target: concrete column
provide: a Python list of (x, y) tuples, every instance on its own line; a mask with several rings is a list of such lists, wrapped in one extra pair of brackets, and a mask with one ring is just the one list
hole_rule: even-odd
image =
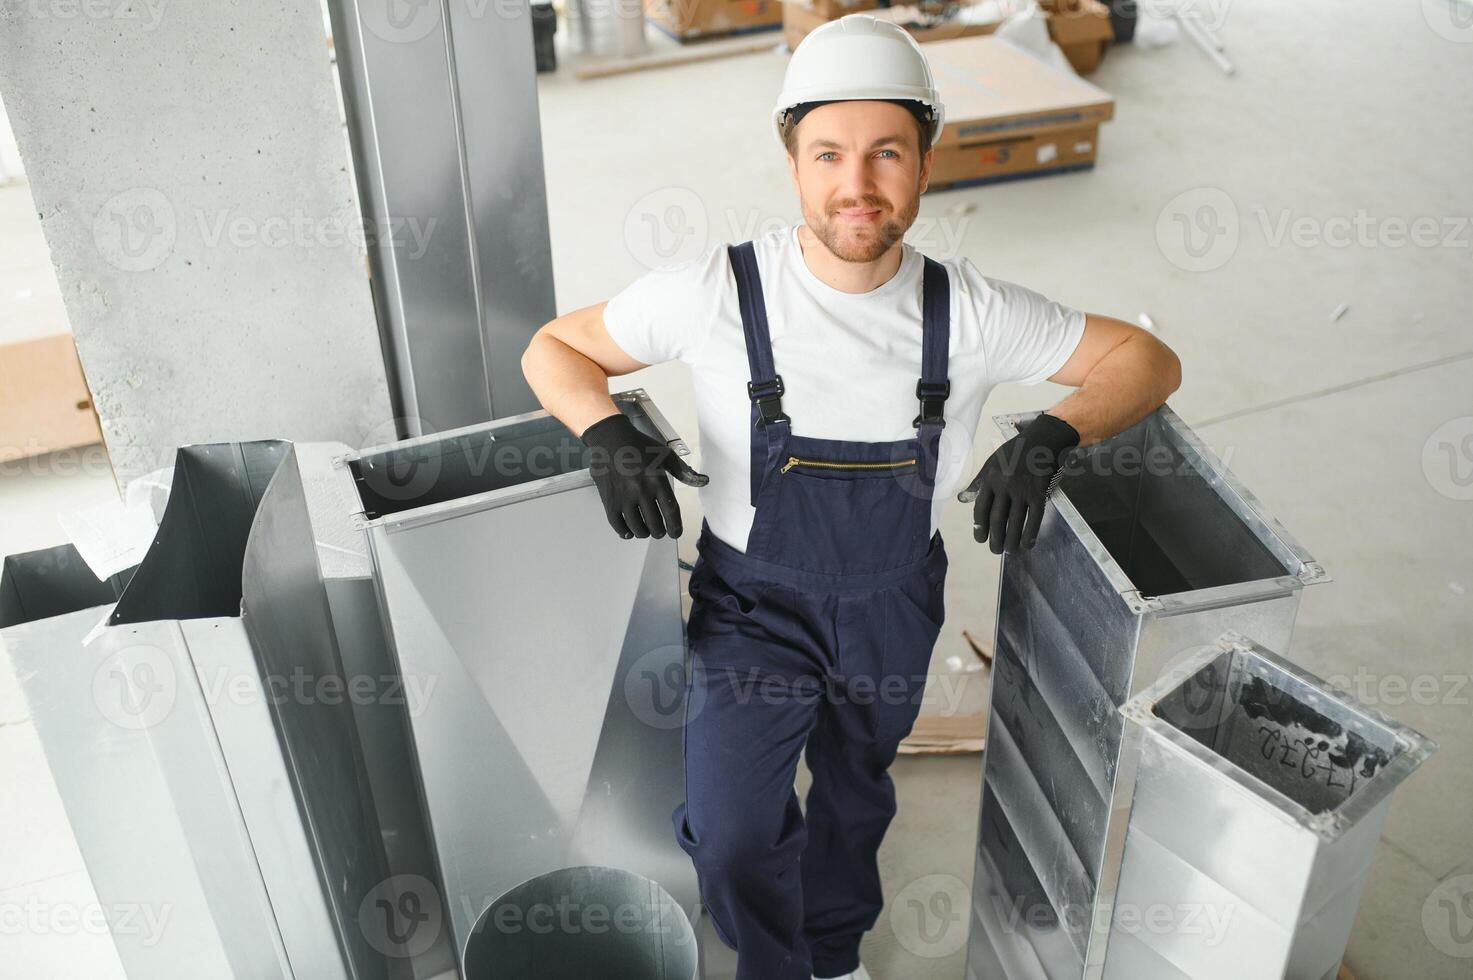
[(364, 244), (321, 9), (316, 0), (0, 0), (0, 84), (119, 484), (170, 461), (178, 444), (273, 438), (360, 443), (371, 430), (382, 441), (393, 436), (387, 384), (367, 275)]

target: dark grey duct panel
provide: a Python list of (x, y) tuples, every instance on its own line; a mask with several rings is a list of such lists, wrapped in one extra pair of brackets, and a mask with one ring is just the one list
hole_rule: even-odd
[(460, 0), (407, 4), (386, 0), (328, 0), (361, 204), (367, 229), (374, 296), (389, 383), (403, 435), (414, 436), (453, 429), (536, 409), (537, 403), (521, 372), (520, 357), (536, 328), (556, 316), (530, 16), (527, 4), (481, 4)]
[(6, 556), (0, 574), (0, 629), (63, 615), (116, 601), (123, 591), (136, 568), (129, 568), (105, 580), (98, 580), (73, 545), (69, 544)]
[(241, 599), (241, 569), (252, 524), (266, 487), (291, 445), (278, 439), (184, 446), (177, 450), (169, 501), (153, 543), (110, 616), (108, 624), (239, 616)]

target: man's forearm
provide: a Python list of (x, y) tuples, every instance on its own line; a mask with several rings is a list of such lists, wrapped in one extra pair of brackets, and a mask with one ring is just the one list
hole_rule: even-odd
[(521, 360), (523, 372), (541, 405), (579, 437), (589, 425), (619, 411), (609, 394), (609, 377), (598, 364), (548, 333), (540, 332), (532, 338)]
[(1179, 360), (1171, 350), (1148, 334), (1136, 334), (1126, 338), (1102, 357), (1093, 367), (1075, 392), (1047, 413), (1070, 423), (1081, 436), (1081, 447), (1101, 441), (1128, 428), (1162, 405), (1180, 385), (1181, 371)]

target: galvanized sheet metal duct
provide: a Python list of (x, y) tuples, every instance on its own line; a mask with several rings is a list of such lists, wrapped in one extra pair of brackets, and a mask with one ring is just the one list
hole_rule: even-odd
[(1260, 977), (1312, 980), (1336, 977), (1394, 789), (1436, 748), (1426, 737), (1386, 718), (1252, 642), (1229, 632), (1219, 643), (1195, 653), (1121, 707), (1128, 722), (1126, 757), (1135, 763), (1122, 772), (1121, 781), (1133, 795), (1105, 968), (1108, 980), (1147, 978), (1213, 980)]
[[(6, 599), (7, 627), (0, 636), (16, 672), (103, 908), (140, 914), (127, 926), (113, 922), (113, 941), (129, 975), (153, 978), (347, 976), (314, 874), (266, 706), (266, 697), (238, 610), (240, 561), (256, 502), (286, 444), (259, 442), (183, 447), (176, 458), (176, 486), (155, 542), (115, 607), (86, 605), (117, 586), (97, 582), (69, 549), (56, 549), (46, 562), (7, 563), (7, 572), (23, 566), (67, 570), (44, 580), (52, 595), (38, 599), (35, 580), (13, 579), (0, 592), (24, 598), (19, 604)], [(9, 614), (18, 609), (50, 617), (15, 623)], [(160, 930), (135, 928), (151, 914)], [(89, 641), (83, 639), (105, 619), (111, 623)]]
[[(244, 570), (245, 618), (263, 668), (280, 677), (344, 682), (328, 705), (283, 705), (276, 722), (294, 763), (298, 790), (322, 851), (342, 882), (357, 882), (340, 896), (338, 915), (371, 949), (362, 953), (387, 957), (401, 974), (408, 965), (417, 979), (437, 976), (455, 965), (439, 902), (427, 822), (417, 784), (408, 715), (415, 698), (401, 684), (383, 630), (365, 535), (350, 523), (358, 505), (352, 475), (336, 462), (351, 451), (342, 443), (294, 443), (262, 503)], [(427, 916), (422, 927), (400, 914), (415, 909)], [(320, 833), (326, 827), (336, 827), (340, 836)]]
[[(1172, 660), (1234, 628), (1280, 650), (1287, 647), (1302, 587), (1328, 580), (1321, 568), (1225, 469), (1170, 409), (1164, 407), (1126, 432), (1077, 454), (1059, 485), (1033, 550), (1003, 558), (968, 960), (969, 978), (1098, 977), (1102, 969), (1126, 823), (1127, 788), (1118, 784), (1125, 730), (1117, 708), (1153, 681)], [(1006, 436), (1031, 415), (997, 419)]]
[[(671, 538), (621, 540), (610, 533), (578, 439), (541, 411), (356, 454), (337, 462), (359, 482), (360, 526), (368, 538), (387, 631), (405, 686), (431, 692), (422, 711), (410, 714), (418, 776), (428, 812), (445, 907), (463, 972), (474, 966), (478, 976), (515, 975), (471, 960), (470, 947), (486, 911), (523, 882), (576, 866), (610, 869), (601, 903), (612, 904), (640, 878), (659, 884), (684, 911), (697, 904), (694, 870), (675, 842), (669, 818), (683, 791), (681, 734), (684, 644), (675, 545)], [(688, 452), (641, 390), (614, 396), (639, 427), (684, 453)]]

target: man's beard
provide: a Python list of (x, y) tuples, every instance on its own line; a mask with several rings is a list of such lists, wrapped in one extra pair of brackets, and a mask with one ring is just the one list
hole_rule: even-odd
[[(876, 195), (868, 195), (861, 199), (852, 199), (838, 202), (831, 208), (807, 216), (809, 227), (832, 254), (844, 261), (858, 263), (874, 262), (900, 241), (917, 216), (919, 201), (913, 198), (903, 213), (895, 213), (889, 201)], [(856, 236), (845, 236), (844, 223), (834, 212), (847, 208), (878, 208), (887, 213), (876, 226), (861, 226), (864, 230)]]

